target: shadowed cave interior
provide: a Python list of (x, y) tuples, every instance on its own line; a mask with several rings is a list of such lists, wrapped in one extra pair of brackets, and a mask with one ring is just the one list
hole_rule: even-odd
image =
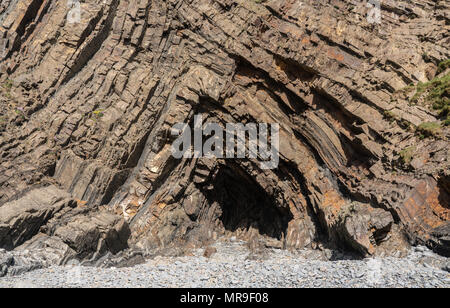
[(283, 239), (286, 234), (289, 222), (294, 218), (289, 209), (277, 207), (270, 196), (250, 177), (244, 172), (238, 168), (232, 168), (223, 165), (215, 176), (211, 186), (204, 192), (209, 204), (216, 205), (219, 221), (225, 230), (230, 232), (243, 231), (245, 232), (251, 229), (257, 230), (260, 235), (280, 240)]

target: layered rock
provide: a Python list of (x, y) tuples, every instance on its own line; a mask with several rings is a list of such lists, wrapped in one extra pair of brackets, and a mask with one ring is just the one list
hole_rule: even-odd
[(22, 272), (57, 264), (61, 265), (74, 259), (82, 260), (89, 259), (97, 260), (107, 254), (116, 254), (127, 248), (130, 231), (124, 219), (106, 211), (100, 211), (94, 207), (89, 208), (72, 199), (69, 194), (53, 186), (43, 188), (33, 189), (16, 200), (3, 204), (0, 208), (1, 224), (0, 247), (10, 250), (10, 252), (0, 251), (1, 263), (0, 276), (7, 274), (18, 274)]
[[(413, 129), (425, 122), (439, 122), (438, 114), (422, 106), (411, 104), (396, 94), (412, 83), (424, 82), (436, 77), (438, 63), (449, 58), (449, 7), (446, 1), (397, 1), (398, 5), (382, 4), (382, 24), (369, 23), (366, 17), (368, 8), (358, 1), (234, 0), (138, 0), (90, 0), (81, 2), (81, 21), (72, 24), (67, 17), (70, 8), (65, 1), (26, 0), (6, 2), (7, 9), (0, 12), (0, 44), (4, 49), (1, 65), (2, 100), (9, 105), (1, 113), (4, 123), (0, 131), (0, 210), (30, 186), (54, 183), (87, 206), (105, 205), (126, 219), (130, 225), (133, 245), (145, 249), (183, 244), (187, 241), (202, 243), (226, 233), (247, 239), (262, 236), (279, 242), (279, 247), (292, 248), (316, 247), (318, 242), (354, 250), (364, 255), (391, 252), (405, 246), (406, 238), (412, 244), (425, 243), (440, 251), (448, 251), (448, 240), (437, 231), (449, 224), (448, 180), (449, 160), (449, 129), (445, 127), (437, 138), (420, 138)], [(280, 127), (280, 163), (278, 169), (262, 170), (259, 159), (237, 159), (173, 158), (171, 128), (177, 123), (192, 123), (195, 114), (202, 114), (207, 123), (278, 123)], [(104, 220), (99, 218), (90, 226), (82, 211), (74, 211), (68, 216), (58, 210), (47, 230), (79, 253), (98, 249), (75, 245), (79, 227), (97, 239)], [(104, 219), (114, 226), (113, 238), (121, 238), (121, 225), (113, 219)], [(413, 161), (401, 161), (404, 149), (412, 149)], [(73, 221), (59, 228), (53, 227), (68, 217)]]
[(71, 199), (68, 193), (61, 191), (54, 187), (48, 187), (41, 190), (37, 190), (26, 193), (23, 197), (5, 204), (0, 209), (0, 247), (8, 249), (12, 249), (22, 244), (26, 241), (30, 239), (39, 232), (41, 226), (45, 225), (49, 220), (66, 207), (72, 208), (75, 202)]

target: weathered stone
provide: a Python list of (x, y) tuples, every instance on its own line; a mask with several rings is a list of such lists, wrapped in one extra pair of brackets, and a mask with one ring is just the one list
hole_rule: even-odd
[(448, 271), (446, 272), (450, 272), (450, 262), (446, 262), (448, 263), (441, 269)]
[(1, 277), (5, 276), (8, 272), (9, 267), (11, 267), (14, 263), (14, 258), (12, 254), (7, 252), (4, 250), (0, 250), (0, 277)]
[(450, 217), (450, 211), (448, 206), (450, 203), (450, 197), (446, 190), (440, 187), (436, 181), (431, 178), (427, 178), (418, 182), (416, 186), (412, 189), (408, 197), (402, 206), (399, 206), (398, 210), (402, 223), (406, 225), (411, 239), (416, 239), (422, 244), (427, 242), (437, 234), (445, 235)]
[(115, 254), (128, 247), (128, 240), (130, 233), (128, 225), (122, 218), (108, 212), (84, 211), (75, 211), (71, 212), (56, 218), (49, 222), (47, 233), (60, 239), (72, 249), (75, 251), (78, 258), (90, 258), (95, 255), (100, 256), (108, 252)]
[[(256, 1), (240, 0), (201, 0), (83, 1), (81, 19), (73, 24), (67, 20), (69, 9), (64, 1), (3, 1), (0, 5), (0, 202), (0, 246), (12, 248), (29, 239), (39, 231), (59, 238), (79, 255), (92, 257), (110, 247), (113, 253), (125, 247), (126, 224), (95, 207), (104, 204), (131, 224), (131, 243), (143, 249), (180, 245), (189, 240), (202, 244), (220, 235), (232, 235), (247, 240), (258, 235), (284, 247), (298, 249), (311, 246), (319, 237), (333, 246), (348, 246), (363, 254), (372, 254), (385, 246), (395, 250), (395, 245), (384, 245), (385, 238), (403, 245), (402, 235), (406, 233), (412, 243), (444, 243), (446, 238), (433, 236), (434, 229), (449, 222), (449, 128), (445, 126), (437, 139), (421, 139), (410, 131), (414, 126), (440, 120), (437, 112), (409, 103), (402, 90), (411, 83), (426, 82), (436, 74), (439, 62), (450, 59), (447, 31), (449, 6), (447, 2), (398, 1), (398, 8), (382, 5), (383, 24), (372, 24), (366, 19), (368, 7), (351, 1), (283, 0)], [(212, 123), (280, 123), (280, 165), (274, 170), (263, 170), (256, 159), (175, 159), (171, 154), (171, 129), (176, 122), (191, 123), (195, 114), (201, 113)], [(71, 209), (74, 203), (48, 205), (48, 209), (29, 214), (15, 198), (34, 185), (45, 185), (55, 183), (88, 209)], [(414, 146), (419, 157), (411, 157), (410, 164), (399, 164), (401, 151)], [(349, 205), (359, 203), (358, 208), (343, 215)]]
[(341, 216), (337, 231), (338, 232), (337, 236), (341, 238), (344, 242), (363, 254), (364, 255), (373, 255), (375, 252), (375, 247), (385, 239), (389, 233), (394, 222), (392, 215), (387, 211), (380, 209), (374, 209), (363, 205), (357, 204), (343, 209), (340, 214)]
[(130, 235), (128, 224), (121, 217), (104, 211), (100, 212), (94, 208), (77, 208), (77, 202), (69, 197), (71, 195), (52, 186), (43, 188), (34, 189), (16, 200), (6, 203), (0, 207), (0, 219), (2, 219), (2, 232), (0, 238), (0, 242), (4, 248), (11, 249), (15, 248), (11, 254), (1, 253), (0, 274), (16, 275), (39, 268), (63, 264), (72, 259), (98, 258), (109, 252), (115, 254), (128, 247), (128, 239)]
[(435, 228), (431, 234), (432, 236), (430, 240), (428, 241), (430, 242), (432, 247), (436, 252), (446, 256), (450, 258), (450, 223), (447, 223), (439, 227)]
[(41, 227), (57, 213), (66, 207), (73, 207), (76, 203), (70, 198), (70, 194), (60, 190), (53, 186), (50, 186), (45, 188), (32, 190), (16, 200), (7, 203), (0, 207), (0, 247), (8, 249), (12, 249), (18, 246), (38, 233)]

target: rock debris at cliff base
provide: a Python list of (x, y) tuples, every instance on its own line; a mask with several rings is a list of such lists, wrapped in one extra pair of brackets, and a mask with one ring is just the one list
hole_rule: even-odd
[[(21, 255), (36, 251), (30, 258), (41, 264), (65, 264), (72, 260), (94, 262), (129, 249), (137, 251), (157, 251), (169, 247), (204, 247), (220, 237), (236, 237), (249, 243), (263, 242), (265, 246), (294, 250), (313, 249), (323, 246), (365, 257), (405, 255), (411, 246), (424, 245), (444, 256), (450, 256), (450, 172), (448, 100), (450, 46), (449, 1), (386, 1), (380, 6), (381, 23), (368, 21), (368, 7), (349, 0), (323, 1), (273, 0), (263, 1), (241, 0), (85, 0), (70, 8), (65, 1), (39, 0), (13, 0), (0, 4), (0, 247)], [(279, 168), (265, 170), (255, 158), (234, 159), (174, 158), (170, 149), (174, 139), (170, 132), (176, 123), (192, 123), (198, 113), (209, 123), (279, 123)]]
[[(293, 253), (280, 250), (269, 250), (263, 255), (254, 255), (241, 242), (220, 242), (215, 245), (218, 251), (209, 258), (202, 257), (203, 249), (193, 251), (192, 256), (180, 257), (157, 257), (143, 264), (127, 268), (103, 268), (68, 266), (37, 270), (20, 276), (0, 278), (0, 287), (55, 287), (132, 288), (145, 288), (149, 287), (164, 288), (171, 287), (196, 288), (218, 287), (222, 288), (311, 287), (327, 287), (350, 288), (360, 287), (429, 288), (450, 288), (450, 274), (445, 269), (447, 260), (436, 255), (424, 247), (420, 247), (402, 259), (392, 258), (356, 260), (325, 261), (305, 251)], [(313, 256), (316, 260), (304, 259)]]

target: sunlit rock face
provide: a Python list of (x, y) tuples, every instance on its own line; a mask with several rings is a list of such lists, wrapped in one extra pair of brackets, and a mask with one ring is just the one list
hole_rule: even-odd
[[(188, 244), (201, 245), (222, 236), (235, 236), (245, 240), (260, 239), (270, 247), (296, 249), (325, 246), (367, 255), (398, 254), (411, 244), (426, 244), (444, 254), (449, 253), (449, 130), (439, 112), (421, 102), (411, 103), (416, 84), (448, 76), (448, 68), (438, 64), (449, 59), (449, 2), (384, 1), (380, 8), (366, 5), (365, 1), (231, 0), (89, 0), (83, 1), (19, 0), (1, 2), (0, 8), (0, 211), (15, 208), (19, 216), (30, 209), (14, 205), (17, 200), (32, 200), (34, 211), (44, 211), (19, 241), (9, 233), (11, 223), (0, 220), (0, 243), (8, 242), (8, 250), (37, 235), (56, 236), (65, 250), (82, 258), (106, 251), (97, 247), (80, 248), (78, 244), (94, 233), (95, 242), (116, 239), (113, 251), (125, 248), (124, 236), (130, 246), (146, 249)], [(227, 123), (263, 123), (279, 125), (279, 163), (272, 169), (261, 168), (261, 158), (173, 157), (171, 129), (178, 123), (193, 124), (196, 115), (202, 115), (204, 123), (217, 123), (225, 128)], [(52, 228), (62, 218), (74, 225), (86, 223), (89, 217), (98, 217), (98, 224), (79, 229), (80, 238), (70, 238), (70, 232), (60, 228), (65, 235)], [(52, 186), (52, 194), (61, 194), (63, 204), (38, 199)], [(427, 135), (423, 123), (434, 123), (432, 134)]]

